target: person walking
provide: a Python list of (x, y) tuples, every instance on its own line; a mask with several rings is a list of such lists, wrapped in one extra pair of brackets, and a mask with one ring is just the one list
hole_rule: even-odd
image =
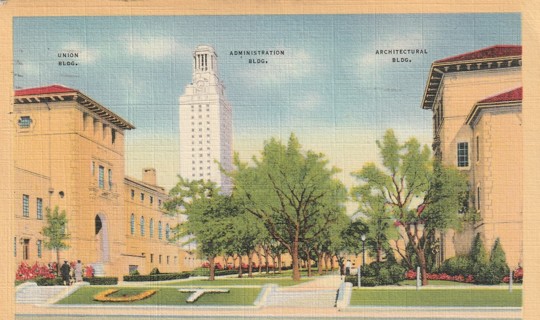
[(82, 282), (83, 280), (82, 276), (83, 274), (83, 267), (81, 261), (82, 260), (77, 260), (77, 264), (76, 264), (74, 269), (75, 279), (76, 282)]
[(67, 260), (66, 260), (60, 269), (62, 278), (64, 285), (70, 286), (70, 274), (71, 268), (69, 265)]

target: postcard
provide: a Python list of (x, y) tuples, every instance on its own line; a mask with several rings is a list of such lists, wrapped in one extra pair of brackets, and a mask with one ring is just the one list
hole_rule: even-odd
[(492, 9), (483, 4), (446, 8), (414, 6), (380, 9), (368, 4), (285, 2), (271, 8), (270, 2), (251, 3), (252, 7), (206, 1), (184, 9), (178, 4), (144, 1), (63, 4), (53, 1), (38, 5), (44, 13), (33, 10), (29, 2), (5, 1), (3, 23), (9, 30), (3, 93), (6, 145), (6, 211), (11, 214), (4, 238), (8, 309), (18, 319), (45, 319), (52, 317), (118, 318), (123, 317), (160, 318), (376, 318), (529, 319), (535, 312), (524, 298), (534, 293), (534, 233), (530, 231), (531, 191), (536, 181), (529, 172), (535, 144), (531, 129), (536, 119), (529, 108), (531, 69), (522, 68), (529, 48), (536, 48), (527, 5)]

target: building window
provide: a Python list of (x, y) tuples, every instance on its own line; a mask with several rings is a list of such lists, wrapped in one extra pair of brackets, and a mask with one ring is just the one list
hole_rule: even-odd
[(41, 198), (37, 198), (36, 205), (36, 207), (37, 219), (41, 220), (43, 219), (43, 215), (42, 206), (43, 202)]
[(133, 213), (132, 214), (130, 220), (130, 231), (131, 235), (134, 235), (135, 231), (135, 217)]
[(477, 209), (480, 210), (481, 206), (481, 190), (480, 186), (477, 186)]
[(114, 129), (112, 129), (111, 134), (111, 138), (112, 144), (115, 144), (116, 138), (116, 130)]
[(476, 160), (479, 161), (480, 155), (480, 145), (479, 136), (477, 136), (476, 139)]
[(113, 183), (112, 174), (112, 169), (108, 169), (108, 180), (109, 190), (112, 190)]
[(130, 195), (132, 200), (134, 200), (134, 196), (135, 192), (132, 188), (130, 192), (132, 193)]
[(23, 242), (23, 260), (28, 260), (29, 258), (29, 250), (30, 240), (28, 239), (24, 239)]
[(167, 256), (166, 259), (167, 264), (169, 264), (170, 256)]
[(152, 205), (153, 204), (153, 200), (154, 200), (153, 196), (150, 196), (149, 199), (150, 204)]
[(154, 254), (150, 254), (150, 263), (153, 263), (154, 258)]
[(140, 221), (140, 232), (141, 236), (144, 236), (145, 234), (145, 221), (144, 216), (141, 216)]
[(23, 217), (29, 217), (29, 195), (27, 195), (23, 194)]
[(169, 240), (170, 236), (170, 227), (168, 223), (166, 225), (166, 229), (165, 233), (166, 231), (165, 237), (166, 235), (166, 240)]
[(149, 232), (150, 238), (153, 238), (154, 232), (154, 222), (153, 218), (151, 218), (149, 224)]
[(98, 184), (99, 188), (103, 189), (104, 187), (104, 167), (100, 165), (99, 167), (98, 178)]
[(158, 223), (158, 239), (160, 239), (161, 241), (162, 237), (162, 223), (160, 220)]
[(31, 116), (22, 116), (21, 118), (20, 116), (18, 123), (20, 128), (29, 128), (31, 125), (32, 121), (30, 117)]
[(41, 258), (42, 256), (42, 242), (41, 240), (37, 240), (37, 254), (38, 258)]
[(143, 201), (144, 201), (144, 197), (145, 197), (144, 193), (140, 193), (140, 200)]
[(91, 175), (94, 176), (95, 176), (95, 161), (91, 161)]
[(160, 199), (158, 199), (158, 205), (160, 208), (162, 204), (162, 200)]
[(461, 142), (457, 144), (457, 166), (460, 167), (467, 167), (469, 166), (468, 159), (468, 143), (466, 142)]
[(159, 255), (159, 261), (158, 261), (160, 265), (162, 262), (162, 255)]

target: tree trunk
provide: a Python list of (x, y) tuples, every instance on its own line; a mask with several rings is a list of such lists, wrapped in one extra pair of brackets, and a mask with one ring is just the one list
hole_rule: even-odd
[(60, 261), (59, 253), (59, 249), (56, 249), (56, 259), (57, 264), (56, 266), (57, 270), (57, 274), (60, 278), (60, 265), (59, 261)]
[(382, 258), (382, 247), (379, 243), (377, 246), (376, 262), (381, 262)]
[(260, 252), (257, 250), (256, 249), (256, 253), (258, 260), (258, 272), (259, 274), (262, 273), (262, 260)]
[(239, 263), (238, 274), (238, 278), (242, 278), (243, 277), (242, 262), (242, 256), (239, 254), (238, 253)]
[(248, 277), (251, 278), (253, 277), (252, 272), (252, 264), (253, 252), (252, 252), (248, 254)]
[(210, 256), (208, 257), (209, 265), (209, 280), (215, 280), (215, 260), (214, 262), (215, 257), (214, 256)]
[(330, 263), (331, 271), (334, 271), (334, 265), (335, 267), (334, 262), (334, 257), (332, 256), (328, 257), (330, 258)]
[(281, 254), (279, 254), (277, 255), (278, 263), (278, 272), (281, 273), (282, 267), (282, 258)]
[(427, 267), (424, 250), (422, 248), (418, 248), (417, 250), (417, 254), (420, 265), (420, 267), (422, 275), (422, 286), (428, 285), (427, 272)]
[(292, 255), (293, 275), (292, 274), (293, 281), (299, 281), (300, 279), (300, 273), (298, 251), (298, 247), (299, 245), (298, 240), (294, 240), (291, 255)]
[(323, 271), (323, 267), (324, 253), (322, 252), (318, 254), (318, 262), (317, 260), (318, 274), (321, 275), (322, 275)]
[(328, 273), (328, 256), (325, 252), (323, 259), (324, 259), (324, 264), (325, 272)]

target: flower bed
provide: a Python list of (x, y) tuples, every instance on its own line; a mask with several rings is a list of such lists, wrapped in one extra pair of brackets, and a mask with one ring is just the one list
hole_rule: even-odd
[[(445, 273), (428, 273), (427, 275), (427, 279), (430, 280), (436, 280), (451, 281), (467, 283), (474, 283), (474, 279), (472, 275), (466, 275), (468, 276), (460, 275), (456, 275), (452, 276)], [(409, 270), (406, 274), (406, 279), (409, 280), (415, 280), (417, 276), (417, 273), (413, 270)]]
[(54, 279), (55, 275), (47, 265), (41, 264), (37, 262), (31, 266), (25, 262), (21, 262), (17, 270), (16, 275), (16, 280), (21, 281), (32, 280), (38, 278)]
[(145, 299), (151, 296), (157, 292), (155, 289), (147, 290), (138, 294), (129, 296), (115, 297), (111, 297), (109, 296), (119, 291), (119, 289), (110, 289), (103, 291), (93, 297), (94, 301), (107, 302), (131, 302)]
[[(520, 267), (514, 271), (513, 274), (513, 282), (516, 283), (522, 283), (523, 281), (523, 269), (524, 268)], [(505, 283), (509, 283), (509, 276), (505, 276), (503, 279), (504, 284)]]

